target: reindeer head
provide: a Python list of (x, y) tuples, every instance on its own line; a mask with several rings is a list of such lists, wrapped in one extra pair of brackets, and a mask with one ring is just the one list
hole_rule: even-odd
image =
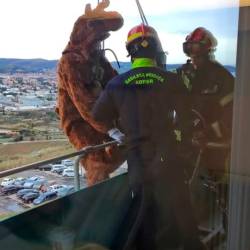
[(123, 24), (123, 19), (121, 15), (117, 12), (113, 11), (104, 11), (109, 5), (109, 0), (104, 0), (99, 3), (95, 9), (91, 9), (91, 5), (87, 4), (85, 8), (85, 14), (79, 17), (75, 23), (70, 37), (70, 41), (72, 45), (79, 45), (94, 46), (104, 40), (109, 36), (109, 31), (115, 31), (121, 28)]

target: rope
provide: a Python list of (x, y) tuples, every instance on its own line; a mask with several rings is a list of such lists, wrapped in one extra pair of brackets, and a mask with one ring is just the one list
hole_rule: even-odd
[(142, 19), (142, 23), (148, 26), (148, 23), (145, 15), (142, 8), (140, 3), (139, 0), (136, 0), (137, 7), (141, 18)]
[[(102, 41), (99, 47), (100, 50), (104, 50), (105, 46), (105, 45), (104, 41)], [(97, 5), (99, 5), (100, 1), (101, 0), (97, 0)]]
[(113, 50), (108, 48), (104, 49), (104, 53), (106, 51), (110, 51), (113, 55), (114, 56), (118, 66), (120, 69), (120, 64), (118, 60), (117, 56)]

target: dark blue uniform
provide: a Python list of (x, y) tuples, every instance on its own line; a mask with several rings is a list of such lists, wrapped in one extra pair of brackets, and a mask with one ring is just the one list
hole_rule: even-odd
[[(129, 154), (136, 150), (142, 151), (142, 158), (153, 159), (159, 150), (163, 150), (162, 155), (169, 151), (174, 151), (173, 146), (174, 140), (172, 132), (172, 122), (169, 115), (174, 108), (171, 92), (171, 88), (176, 78), (172, 73), (166, 73), (158, 68), (149, 67), (147, 68), (138, 68), (116, 77), (110, 81), (99, 99), (94, 109), (94, 118), (99, 121), (107, 122), (118, 119), (122, 130), (126, 135)], [(143, 177), (143, 170), (136, 169), (128, 169), (132, 176), (136, 172), (136, 182)]]
[[(128, 165), (128, 171), (131, 187), (137, 197), (143, 196), (144, 201), (144, 216), (142, 221), (141, 232), (142, 239), (139, 249), (165, 249), (165, 247), (178, 244), (179, 240), (173, 238), (181, 231), (182, 240), (186, 243), (187, 249), (201, 249), (196, 247), (197, 230), (192, 216), (188, 190), (184, 183), (183, 170), (176, 155), (176, 144), (173, 130), (171, 114), (175, 108), (176, 101), (173, 92), (176, 85), (176, 75), (164, 71), (159, 68), (153, 67), (134, 68), (133, 69), (112, 79), (105, 88), (94, 107), (93, 114), (94, 118), (98, 121), (110, 123), (114, 120), (119, 120), (119, 126), (126, 136), (126, 144), (128, 148), (128, 153), (127, 157)], [(179, 226), (178, 230), (172, 226), (176, 221)]]

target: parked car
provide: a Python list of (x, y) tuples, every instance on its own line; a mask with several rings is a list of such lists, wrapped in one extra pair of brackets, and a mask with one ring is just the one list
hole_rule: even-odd
[(33, 176), (29, 178), (28, 178), (24, 184), (23, 185), (24, 188), (31, 188), (35, 185), (33, 184), (41, 184), (43, 181), (45, 184), (46, 180), (45, 177), (41, 176)]
[(34, 181), (32, 188), (39, 190), (40, 189), (48, 183), (49, 182), (45, 179), (41, 179), (41, 180)]
[(23, 185), (25, 183), (26, 179), (27, 178), (19, 177), (15, 179), (14, 184), (17, 185)]
[(27, 194), (32, 192), (37, 193), (39, 193), (39, 190), (35, 189), (22, 189), (20, 190), (19, 190), (16, 194), (18, 198), (20, 198)]
[(74, 164), (74, 161), (69, 159), (65, 159), (61, 161), (61, 165), (62, 164), (68, 167), (71, 166), (75, 165)]
[(63, 185), (62, 183), (62, 185), (58, 184), (53, 184), (55, 185), (51, 185), (49, 188), (49, 191), (58, 191), (60, 189), (67, 187), (67, 185)]
[(11, 177), (6, 177), (6, 179), (5, 177), (1, 183), (1, 185), (2, 187), (14, 184), (15, 180), (15, 178)]
[(32, 176), (26, 179), (28, 180), (25, 181), (35, 181), (43, 179), (45, 179), (45, 177), (44, 176), (40, 176), (36, 175), (37, 176)]
[(37, 169), (41, 170), (42, 171), (51, 171), (52, 167), (52, 164), (46, 164), (48, 165), (43, 165), (38, 167)]
[(72, 193), (75, 191), (74, 186), (67, 186), (62, 188), (58, 190), (57, 191), (57, 195), (58, 197), (62, 197)]
[(2, 194), (7, 195), (15, 193), (19, 190), (23, 188), (23, 186), (11, 184), (3, 187), (2, 186), (1, 192)]
[(51, 172), (60, 174), (64, 171), (63, 170), (67, 168), (65, 165), (61, 164), (54, 164), (56, 165), (52, 165)]
[[(53, 164), (61, 164), (61, 160), (56, 160), (58, 161), (54, 161)], [(51, 165), (52, 165), (52, 164), (51, 163)]]
[(74, 170), (70, 168), (66, 168), (68, 169), (64, 169), (62, 175), (62, 176), (67, 177), (74, 177), (75, 175)]
[(26, 203), (30, 203), (35, 199), (38, 197), (39, 197), (40, 193), (38, 192), (30, 192), (26, 194), (21, 197), (22, 201)]
[(49, 200), (53, 199), (57, 197), (57, 192), (55, 191), (47, 191), (47, 192), (40, 194), (41, 195), (37, 198), (33, 200), (33, 204), (37, 205)]

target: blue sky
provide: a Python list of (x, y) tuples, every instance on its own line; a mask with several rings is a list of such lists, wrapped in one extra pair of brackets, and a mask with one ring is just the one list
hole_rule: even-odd
[[(155, 16), (150, 18), (154, 24), (163, 35), (165, 31), (167, 31), (169, 39), (165, 39), (161, 42), (166, 43), (166, 47), (169, 53), (169, 58), (172, 61), (177, 61), (182, 58), (180, 53), (182, 49), (182, 43), (187, 35), (198, 26), (202, 26), (206, 28), (212, 32), (217, 39), (218, 44), (217, 49), (215, 54), (217, 59), (221, 61), (225, 64), (235, 64), (236, 54), (237, 41), (238, 23), (238, 8), (227, 8), (225, 9), (193, 11), (171, 13), (166, 16)], [(172, 36), (176, 36), (175, 44), (170, 40)], [(175, 55), (179, 59), (175, 60)], [(181, 36), (181, 42), (179, 39)]]
[[(0, 0), (0, 7), (1, 12), (0, 19), (1, 42), (0, 51), (0, 58), (35, 58), (58, 59), (67, 43), (74, 23), (78, 16), (84, 13), (85, 4), (90, 2), (94, 8), (98, 0)], [(168, 63), (180, 63), (185, 62), (186, 58), (182, 51), (182, 43), (188, 33), (198, 26), (203, 26), (211, 31), (216, 37), (218, 41), (218, 47), (215, 55), (218, 61), (224, 64), (235, 64), (237, 40), (238, 10), (237, 6), (238, 0), (210, 0), (205, 2), (200, 0), (139, 0), (147, 17), (149, 24), (155, 27), (163, 44), (164, 50), (168, 51)], [(112, 48), (116, 53), (120, 61), (128, 61), (125, 43), (128, 30), (141, 22), (137, 8), (134, 0), (110, 0), (110, 10), (117, 10), (124, 16), (124, 25), (122, 29), (117, 32), (112, 33), (110, 38), (105, 41), (106, 47)], [(106, 54), (110, 60), (115, 60), (110, 54)]]

